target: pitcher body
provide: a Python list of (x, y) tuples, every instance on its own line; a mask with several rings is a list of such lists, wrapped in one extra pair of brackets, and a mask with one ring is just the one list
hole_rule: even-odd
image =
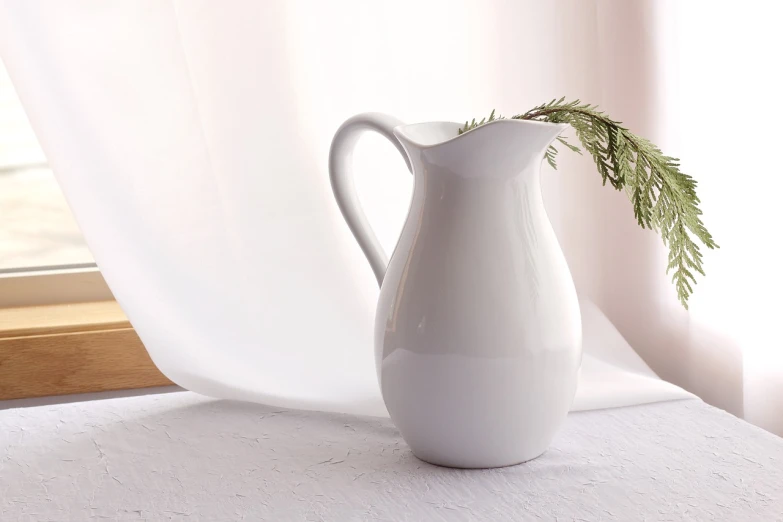
[[(375, 348), (379, 383), (389, 414), (416, 456), (431, 463), (453, 467), (474, 468), (506, 466), (530, 460), (545, 452), (573, 402), (581, 356), (581, 327), (578, 303), (571, 275), (544, 208), (540, 187), (540, 167), (546, 147), (563, 129), (561, 125), (503, 120), (483, 126), (457, 137), (458, 123), (432, 123), (393, 127), (393, 135), (405, 151), (415, 179), (411, 207), (395, 252), (379, 278), (381, 289), (375, 317)], [(376, 245), (364, 243), (365, 252)]]

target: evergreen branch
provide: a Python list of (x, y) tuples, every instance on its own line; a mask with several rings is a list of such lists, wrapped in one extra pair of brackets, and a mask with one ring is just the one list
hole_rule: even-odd
[[(604, 184), (608, 182), (617, 190), (625, 190), (632, 204), (634, 214), (639, 226), (657, 231), (669, 250), (667, 272), (671, 272), (679, 300), (686, 309), (695, 281), (694, 271), (704, 275), (701, 253), (694, 237), (709, 249), (719, 248), (706, 228), (701, 218), (702, 213), (698, 206), (700, 201), (696, 194), (696, 180), (679, 170), (679, 160), (665, 155), (651, 142), (634, 134), (594, 106), (583, 104), (578, 100), (567, 102), (562, 98), (538, 106), (511, 119), (570, 124), (582, 146), (592, 157)], [(460, 134), (502, 117), (493, 112), (481, 121), (472, 120), (459, 130)], [(545, 153), (545, 160), (556, 169), (557, 148), (551, 144)], [(573, 151), (581, 153), (580, 148), (569, 143), (561, 136), (556, 141)]]

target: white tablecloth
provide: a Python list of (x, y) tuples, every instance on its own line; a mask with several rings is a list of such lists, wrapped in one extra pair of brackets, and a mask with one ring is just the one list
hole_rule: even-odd
[(587, 521), (783, 521), (783, 440), (694, 399), (572, 413), (548, 453), (529, 463), (503, 469), (466, 471), (435, 467), (415, 459), (388, 419), (284, 410), (259, 405), (210, 399), (188, 392), (4, 410), (0, 414), (0, 520), (64, 521), (105, 520), (174, 520), (363, 521), (516, 520)]

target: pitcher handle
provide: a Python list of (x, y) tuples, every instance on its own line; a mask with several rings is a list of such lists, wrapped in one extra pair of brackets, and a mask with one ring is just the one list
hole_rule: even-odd
[(363, 131), (374, 131), (388, 139), (402, 155), (410, 171), (411, 167), (407, 153), (393, 133), (394, 128), (405, 123), (391, 116), (380, 113), (363, 113), (348, 119), (337, 131), (332, 141), (329, 158), (330, 181), (334, 196), (344, 218), (366, 257), (380, 286), (383, 280), (388, 262), (388, 258), (370, 225), (361, 207), (355, 187), (352, 171), (352, 159), (354, 147)]

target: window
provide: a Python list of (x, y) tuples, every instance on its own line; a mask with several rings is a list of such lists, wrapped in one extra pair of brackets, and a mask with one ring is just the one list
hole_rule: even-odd
[(77, 302), (111, 299), (111, 295), (97, 270), (94, 261), (44, 156), (5, 69), (0, 61), (0, 306), (24, 306), (38, 304)]
[(156, 368), (101, 276), (32, 130), (5, 68), (0, 64), (0, 400), (149, 387), (171, 384)]

